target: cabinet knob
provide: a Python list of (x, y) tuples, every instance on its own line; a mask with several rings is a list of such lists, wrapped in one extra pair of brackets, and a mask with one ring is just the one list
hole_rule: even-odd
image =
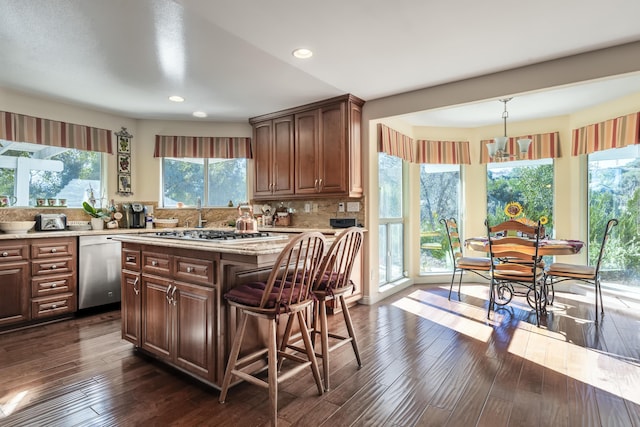
[(54, 263), (50, 268), (51, 269), (57, 269), (57, 267)]
[(157, 266), (158, 264), (158, 262), (154, 260), (151, 262), (152, 267), (153, 266)]
[(57, 286), (57, 284), (56, 283), (52, 283), (50, 287), (52, 288), (56, 288)]
[(57, 249), (56, 248), (52, 248), (50, 252), (52, 253), (56, 253), (57, 251)]
[(2, 252), (2, 256), (4, 257), (8, 257), (9, 255), (9, 253), (5, 251), (6, 252)]
[(192, 273), (194, 272), (194, 268), (192, 267), (187, 267), (186, 272), (188, 273)]
[(125, 261), (128, 262), (135, 262), (135, 258), (133, 257), (126, 257)]
[(51, 309), (56, 309), (57, 307), (56, 303), (55, 305), (54, 303), (51, 307)]

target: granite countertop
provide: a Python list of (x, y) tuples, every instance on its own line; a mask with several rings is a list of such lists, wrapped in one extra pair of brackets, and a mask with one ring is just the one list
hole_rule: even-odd
[(276, 254), (280, 253), (289, 241), (290, 234), (273, 234), (273, 239), (264, 240), (266, 238), (252, 239), (245, 239), (220, 241), (212, 240), (189, 240), (162, 238), (140, 234), (124, 234), (122, 235), (114, 236), (114, 240), (125, 242), (152, 245), (160, 245), (164, 247), (184, 249), (198, 250), (231, 254), (248, 255), (254, 256)]
[[(71, 231), (31, 231), (27, 233), (18, 234), (4, 233), (0, 232), (0, 240), (43, 238), (62, 237), (71, 237), (91, 235), (140, 235), (162, 231), (181, 230), (185, 230), (184, 226), (177, 228), (157, 228), (149, 229), (145, 228), (135, 229), (124, 229), (118, 228), (114, 229)], [(312, 231), (316, 231), (326, 235), (338, 235), (345, 229), (319, 228), (274, 227), (260, 227), (257, 231), (272, 233), (299, 233)], [(220, 227), (206, 227), (206, 229), (213, 230), (219, 230), (232, 231), (235, 229), (231, 227), (222, 228)]]

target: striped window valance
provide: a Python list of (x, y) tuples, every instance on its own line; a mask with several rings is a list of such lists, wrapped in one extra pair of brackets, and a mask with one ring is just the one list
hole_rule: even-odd
[(402, 159), (410, 162), (414, 162), (413, 139), (383, 124), (378, 124), (378, 152), (383, 152), (390, 155), (402, 158)]
[(572, 130), (572, 156), (576, 156), (614, 148), (620, 148), (636, 144), (640, 144), (640, 112), (637, 112), (598, 123)]
[[(510, 153), (519, 155), (517, 139), (528, 138), (532, 140), (527, 153), (524, 159), (517, 158), (513, 160), (535, 160), (549, 158), (556, 158), (560, 157), (559, 146), (559, 132), (551, 132), (551, 133), (524, 135), (515, 137), (509, 137), (506, 150)], [(492, 143), (493, 140), (481, 140), (481, 155), (480, 164), (490, 163), (490, 158), (488, 153), (487, 144)]]
[(418, 163), (439, 164), (470, 164), (470, 153), (468, 141), (443, 141), (421, 140), (417, 140), (417, 153), (416, 160)]
[(252, 158), (251, 142), (251, 138), (245, 137), (200, 137), (178, 136), (170, 136), (156, 135), (154, 157), (196, 158)]
[(112, 142), (112, 131), (98, 128), (46, 119), (9, 112), (0, 112), (0, 139), (11, 141), (32, 143), (58, 147), (100, 152), (113, 153)]

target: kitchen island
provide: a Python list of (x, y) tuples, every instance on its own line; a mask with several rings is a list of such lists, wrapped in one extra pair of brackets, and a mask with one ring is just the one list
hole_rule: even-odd
[[(267, 239), (251, 239), (235, 241), (210, 241), (167, 239), (151, 235), (130, 235), (117, 237), (122, 243), (122, 338), (132, 343), (138, 351), (154, 357), (216, 388), (220, 388), (237, 321), (236, 311), (224, 303), (223, 294), (239, 284), (266, 279), (276, 258), (290, 239), (285, 234)], [(247, 329), (254, 332), (243, 347), (242, 353), (255, 349), (267, 336), (267, 331), (254, 324)], [(281, 325), (287, 324), (285, 313)]]

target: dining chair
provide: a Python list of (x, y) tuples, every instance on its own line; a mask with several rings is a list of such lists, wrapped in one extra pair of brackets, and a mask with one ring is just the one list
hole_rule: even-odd
[(491, 280), (489, 274), (491, 267), (491, 260), (487, 257), (466, 257), (463, 255), (458, 227), (455, 218), (443, 218), (439, 220), (445, 228), (453, 263), (453, 271), (448, 298), (450, 300), (454, 281), (457, 272), (460, 272), (458, 287), (458, 299), (460, 299), (460, 291), (463, 272), (468, 271), (474, 273), (487, 280)]
[[(278, 256), (266, 281), (243, 284), (231, 289), (224, 296), (229, 306), (239, 310), (239, 319), (237, 329), (231, 349), (218, 402), (224, 403), (232, 378), (236, 377), (269, 390), (270, 412), (271, 425), (277, 425), (277, 410), (278, 384), (310, 366), (319, 394), (323, 395), (323, 386), (316, 357), (305, 318), (305, 312), (310, 309), (314, 301), (312, 290), (313, 284), (324, 253), (325, 239), (320, 232), (306, 232), (292, 238)], [(304, 346), (301, 352), (284, 352), (278, 350), (277, 327), (281, 315), (285, 315), (296, 319)], [(266, 346), (239, 357), (243, 342), (247, 332), (248, 317), (256, 318), (258, 323), (268, 323), (268, 336)], [(281, 371), (278, 366), (278, 359), (285, 359), (297, 362), (298, 366), (288, 367), (286, 371)], [(264, 371), (264, 359), (266, 355), (267, 381), (256, 374)], [(262, 334), (256, 326), (250, 339), (254, 340)]]
[(618, 220), (614, 218), (609, 220), (606, 224), (597, 260), (595, 266), (564, 263), (552, 263), (546, 273), (545, 284), (551, 287), (551, 291), (554, 292), (554, 283), (570, 280), (576, 280), (593, 285), (595, 289), (595, 321), (598, 322), (598, 308), (600, 304), (601, 313), (604, 317), (604, 307), (602, 297), (600, 271), (606, 244), (611, 234), (613, 227), (618, 224)]
[(525, 224), (515, 220), (509, 220), (493, 226), (486, 220), (489, 253), (491, 262), (490, 267), (491, 274), (488, 313), (487, 318), (495, 305), (502, 306), (508, 304), (514, 295), (525, 296), (529, 305), (535, 310), (536, 318), (536, 325), (540, 327), (540, 315), (545, 312), (544, 293), (544, 262), (538, 252), (540, 246), (541, 226), (539, 222), (534, 226)]
[[(363, 242), (364, 234), (360, 227), (350, 227), (343, 232), (335, 239), (323, 259), (313, 286), (313, 292), (316, 298), (314, 305), (311, 332), (311, 340), (315, 345), (315, 338), (319, 335), (321, 347), (320, 352), (315, 354), (322, 359), (324, 387), (327, 392), (330, 388), (330, 353), (350, 342), (359, 368), (362, 365), (353, 324), (345, 298), (348, 293), (352, 292), (355, 286), (351, 279), (352, 270)], [(331, 332), (328, 325), (327, 314), (327, 302), (332, 300), (339, 301), (343, 320), (347, 330), (347, 335)], [(294, 344), (288, 344), (293, 319), (289, 319), (282, 343), (281, 351), (285, 351), (285, 346), (300, 351)]]

